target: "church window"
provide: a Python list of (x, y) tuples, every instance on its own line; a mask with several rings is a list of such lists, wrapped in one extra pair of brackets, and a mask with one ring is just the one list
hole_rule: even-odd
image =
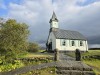
[(75, 46), (75, 41), (72, 41), (72, 46)]
[(62, 39), (61, 44), (62, 46), (66, 46), (66, 40), (64, 39)]
[(80, 42), (80, 46), (83, 46), (83, 42), (81, 40)]

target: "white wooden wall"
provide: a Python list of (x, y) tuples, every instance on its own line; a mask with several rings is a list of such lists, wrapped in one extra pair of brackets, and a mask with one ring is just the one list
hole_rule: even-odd
[(48, 40), (48, 45), (51, 41), (52, 43), (52, 48), (53, 50), (56, 49), (56, 39), (53, 33), (51, 32), (49, 37)]
[(58, 22), (53, 21), (52, 23), (51, 21), (50, 28), (58, 28)]
[[(61, 39), (56, 39), (53, 33), (51, 32), (49, 37), (48, 40), (48, 45), (51, 41), (52, 43), (52, 48), (53, 50), (57, 48), (58, 50), (62, 50), (73, 51), (77, 49), (81, 50), (82, 51), (88, 51), (88, 45), (87, 41), (83, 40), (83, 46), (80, 46), (79, 42), (82, 40), (70, 40), (66, 39), (66, 46), (62, 46), (61, 43)], [(72, 46), (71, 41), (75, 41), (75, 46)]]
[[(56, 39), (56, 48), (60, 50), (64, 50), (73, 51), (77, 49), (81, 50), (82, 51), (87, 51), (88, 50), (88, 46), (87, 41), (83, 41), (83, 46), (80, 46), (79, 42), (81, 41), (79, 40), (67, 40), (66, 38), (66, 46), (61, 45), (61, 39)], [(71, 41), (75, 41), (75, 46), (72, 46)]]

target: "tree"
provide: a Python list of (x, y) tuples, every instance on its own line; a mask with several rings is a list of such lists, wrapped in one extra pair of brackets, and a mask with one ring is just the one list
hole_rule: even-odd
[(38, 52), (39, 48), (38, 44), (34, 43), (29, 43), (28, 51), (31, 52)]
[(21, 51), (26, 49), (28, 44), (27, 41), (29, 33), (28, 26), (24, 23), (19, 23), (15, 20), (14, 19), (10, 19), (4, 22), (0, 23), (1, 24), (0, 33), (0, 50), (1, 54), (0, 52), (1, 56), (3, 53), (9, 55), (11, 55), (11, 53), (16, 54), (20, 53)]

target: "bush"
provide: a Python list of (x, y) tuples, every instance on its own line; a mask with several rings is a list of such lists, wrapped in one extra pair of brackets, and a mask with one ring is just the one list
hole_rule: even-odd
[(28, 51), (31, 52), (38, 52), (39, 48), (38, 44), (34, 43), (29, 43)]

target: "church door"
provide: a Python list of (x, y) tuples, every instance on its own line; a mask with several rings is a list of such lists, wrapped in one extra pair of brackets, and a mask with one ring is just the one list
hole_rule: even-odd
[(49, 45), (49, 50), (52, 50), (52, 42), (50, 42)]

